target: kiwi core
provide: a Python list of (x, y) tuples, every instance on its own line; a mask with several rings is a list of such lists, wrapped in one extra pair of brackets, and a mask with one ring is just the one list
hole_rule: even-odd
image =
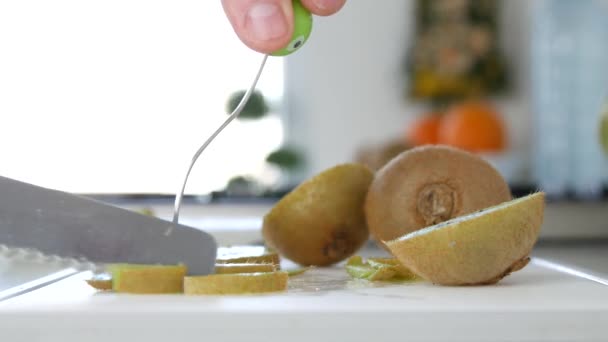
[(455, 207), (456, 197), (456, 193), (454, 189), (447, 184), (439, 183), (433, 183), (431, 184), (425, 184), (418, 193), (417, 204), (417, 210), (426, 225), (433, 225), (442, 222), (451, 218)]
[(331, 238), (324, 246), (322, 250), (323, 255), (329, 258), (335, 259), (339, 259), (353, 252), (356, 248), (356, 244), (349, 239), (349, 235), (347, 230), (342, 230), (338, 229), (331, 234)]

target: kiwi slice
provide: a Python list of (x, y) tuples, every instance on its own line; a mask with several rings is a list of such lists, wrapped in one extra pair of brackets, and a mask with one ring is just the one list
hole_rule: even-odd
[(108, 274), (99, 274), (101, 275), (96, 275), (86, 281), (90, 286), (97, 290), (104, 291), (108, 291), (112, 290), (113, 284), (111, 276)]
[(307, 267), (303, 267), (291, 269), (287, 269), (285, 270), (287, 273), (289, 277), (293, 277), (301, 275), (312, 269), (314, 267), (309, 266)]
[(229, 263), (227, 264), (216, 264), (215, 269), (215, 274), (246, 273), (273, 272), (277, 270), (277, 266), (273, 264), (250, 264), (246, 263), (240, 264), (235, 263), (233, 264)]
[(217, 253), (216, 264), (270, 264), (280, 267), (280, 256), (274, 251), (264, 246), (242, 245), (237, 245), (235, 246), (231, 246), (219, 247)]
[(437, 145), (429, 145), (411, 149), (397, 156), (379, 171), (370, 187), (365, 203), (365, 211), (368, 227), (373, 238), (383, 245), (383, 241), (390, 240), (414, 231), (512, 199), (509, 186), (497, 170), (479, 156), (452, 147)]
[(285, 257), (299, 264), (307, 266), (327, 266), (343, 260), (355, 253), (369, 237), (363, 210), (363, 203), (373, 176), (372, 170), (360, 164), (342, 164), (326, 170), (302, 183), (278, 202), (264, 217), (262, 233), (267, 244)]
[(430, 282), (441, 285), (479, 285), (496, 283), (509, 274), (522, 268), (528, 263), (530, 253), (539, 235), (544, 216), (545, 198), (544, 193), (539, 192), (473, 213), (446, 221), (411, 233), (386, 243), (387, 248), (402, 264)]
[(120, 293), (147, 294), (160, 294), (179, 293), (183, 292), (183, 280), (187, 272), (186, 266), (182, 265), (143, 265), (121, 264), (119, 265), (113, 265), (108, 268), (112, 275), (113, 291)]
[(184, 278), (184, 293), (187, 295), (214, 295), (237, 294), (248, 294), (283, 291), (287, 290), (288, 278), (288, 273), (283, 271), (277, 271), (275, 272), (237, 274), (217, 274), (202, 276), (189, 276)]

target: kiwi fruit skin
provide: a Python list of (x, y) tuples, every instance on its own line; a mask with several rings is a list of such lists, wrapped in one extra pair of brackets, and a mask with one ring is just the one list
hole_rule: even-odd
[(525, 267), (529, 260), (529, 255), (538, 238), (544, 217), (545, 199), (544, 193), (540, 192), (516, 200), (486, 214), (457, 218), (433, 227), (412, 233), (386, 243), (389, 250), (403, 265), (425, 279), (435, 284), (453, 286), (476, 285), (487, 285), (496, 283), (509, 274)]
[(384, 242), (428, 226), (483, 209), (512, 199), (509, 186), (500, 173), (489, 163), (480, 157), (464, 150), (442, 145), (427, 145), (411, 149), (400, 154), (378, 171), (366, 197), (365, 206), (365, 214), (370, 233), (379, 244), (386, 249)]
[(303, 182), (279, 201), (275, 205), (264, 217), (262, 232), (266, 244), (288, 259), (303, 266), (328, 266), (344, 260), (354, 254), (369, 238), (363, 207), (366, 195), (373, 178), (373, 172), (366, 166), (354, 163), (346, 163), (330, 168)]
[(104, 291), (108, 291), (112, 290), (113, 286), (113, 284), (112, 279), (89, 279), (85, 281), (93, 288), (97, 290)]

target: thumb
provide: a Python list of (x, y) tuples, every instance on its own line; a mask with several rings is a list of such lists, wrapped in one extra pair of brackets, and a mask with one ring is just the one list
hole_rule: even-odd
[(289, 43), (293, 30), (293, 13), (291, 0), (222, 0), (222, 5), (227, 16), (234, 30), (241, 41), (250, 48), (262, 53), (271, 53), (282, 48)]

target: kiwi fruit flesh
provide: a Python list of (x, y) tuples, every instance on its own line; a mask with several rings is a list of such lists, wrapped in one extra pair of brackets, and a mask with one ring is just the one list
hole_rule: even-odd
[(238, 274), (215, 274), (203, 276), (189, 276), (184, 278), (184, 294), (189, 295), (215, 295), (238, 294), (249, 294), (284, 291), (288, 289), (288, 272), (280, 271), (275, 272), (246, 273)]
[(544, 217), (545, 193), (539, 192), (467, 215), (449, 220), (408, 234), (402, 237), (386, 242), (387, 248), (403, 265), (428, 281), (440, 285), (477, 285), (494, 284), (509, 274), (522, 268), (528, 263), (530, 253), (539, 236)]
[(303, 182), (274, 205), (272, 209), (264, 216), (262, 233), (267, 245), (283, 256), (302, 266), (327, 266), (342, 261), (356, 252), (369, 237), (363, 207), (366, 195), (373, 178), (373, 172), (367, 167), (360, 164), (341, 164), (326, 170)]
[(179, 293), (183, 292), (183, 280), (187, 272), (186, 266), (182, 265), (135, 265), (123, 264), (121, 265), (113, 265), (108, 269), (112, 275), (113, 290), (118, 293), (147, 294), (162, 294)]
[(384, 241), (391, 240), (416, 230), (507, 201), (512, 199), (510, 189), (506, 181), (494, 167), (479, 156), (456, 148), (439, 145), (428, 145), (414, 148), (400, 154), (378, 171), (366, 197), (365, 212), (368, 227), (373, 238), (384, 248)]

